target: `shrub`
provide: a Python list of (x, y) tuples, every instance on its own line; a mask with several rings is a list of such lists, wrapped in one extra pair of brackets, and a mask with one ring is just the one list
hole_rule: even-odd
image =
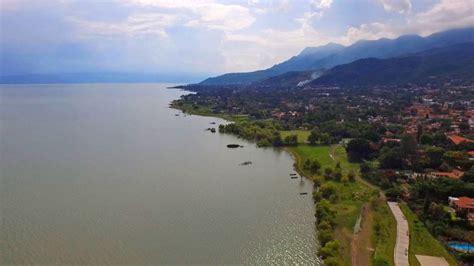
[(340, 263), (338, 258), (336, 257), (329, 257), (325, 259), (324, 260), (324, 265), (327, 266), (338, 266), (342, 264)]
[(319, 250), (319, 255), (324, 258), (332, 257), (336, 257), (338, 255), (339, 245), (338, 241), (336, 240), (328, 242)]
[(320, 230), (318, 236), (318, 238), (320, 242), (321, 246), (325, 246), (326, 244), (327, 243), (334, 240), (334, 236), (332, 230), (333, 229), (328, 229), (330, 230)]

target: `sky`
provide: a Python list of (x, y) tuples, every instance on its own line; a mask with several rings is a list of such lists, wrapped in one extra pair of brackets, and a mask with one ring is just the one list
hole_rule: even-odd
[(348, 45), (362, 39), (394, 38), (404, 34), (419, 34), (425, 36), (435, 32), (474, 25), (474, 0), (249, 0), (191, 0), (185, 1), (173, 0), (0, 0), (0, 75), (47, 73), (135, 72), (140, 73), (190, 73), (217, 74), (231, 72), (250, 71), (270, 67), (297, 54), (306, 47), (323, 45), (332, 42)]

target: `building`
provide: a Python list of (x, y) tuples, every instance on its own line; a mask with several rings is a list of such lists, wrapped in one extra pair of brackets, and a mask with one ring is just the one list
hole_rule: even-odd
[(466, 211), (468, 215), (468, 220), (473, 221), (474, 219), (474, 198), (464, 197), (449, 197), (448, 199), (449, 205), (453, 208), (458, 211)]
[(464, 172), (456, 169), (452, 170), (454, 171), (448, 172), (431, 172), (430, 175), (435, 178), (441, 177), (445, 177), (453, 179), (460, 179), (464, 174)]
[(463, 142), (474, 142), (474, 140), (473, 140), (466, 138), (460, 136), (455, 134), (452, 134), (447, 136), (449, 140), (450, 140), (456, 145), (458, 145)]

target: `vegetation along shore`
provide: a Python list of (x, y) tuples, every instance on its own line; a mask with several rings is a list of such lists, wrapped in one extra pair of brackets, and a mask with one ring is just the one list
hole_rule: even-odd
[[(186, 113), (224, 118), (232, 123), (219, 126), (219, 132), (233, 134), (256, 143), (260, 147), (272, 146), (285, 149), (293, 155), (297, 172), (314, 182), (313, 194), (320, 246), (318, 253), (326, 265), (394, 265), (394, 249), (397, 236), (395, 219), (387, 204), (387, 200), (403, 202), (402, 209), (409, 222), (411, 248), (407, 251), (411, 264), (419, 265), (415, 255), (433, 256), (442, 258), (451, 265), (472, 261), (472, 254), (457, 252), (448, 248), (448, 241), (470, 242), (473, 236), (472, 224), (467, 214), (447, 202), (449, 197), (473, 197), (474, 190), (469, 179), (473, 174), (472, 164), (467, 151), (473, 149), (470, 141), (453, 142), (452, 122), (446, 116), (454, 110), (462, 116), (468, 109), (459, 104), (448, 110), (421, 103), (424, 98), (439, 102), (433, 95), (455, 104), (463, 93), (473, 93), (467, 87), (457, 86), (458, 93), (432, 92), (433, 88), (427, 88), (414, 85), (410, 88), (394, 87), (389, 90), (383, 88), (353, 89), (319, 87), (315, 89), (293, 90), (286, 88), (275, 88), (270, 91), (250, 86), (206, 86), (194, 85), (185, 88), (197, 93), (186, 95), (170, 105)], [(463, 171), (462, 178), (450, 178), (450, 172)], [(457, 137), (470, 140), (469, 131), (462, 131)], [(429, 129), (436, 125), (440, 126), (435, 132)], [(433, 118), (426, 117), (429, 111)], [(431, 177), (437, 175), (435, 183)]]

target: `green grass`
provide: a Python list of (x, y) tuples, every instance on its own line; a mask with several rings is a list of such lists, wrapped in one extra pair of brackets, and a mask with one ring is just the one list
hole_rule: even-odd
[(395, 218), (392, 213), (387, 204), (385, 198), (378, 197), (373, 200), (372, 205), (372, 210), (374, 222), (374, 228), (372, 236), (373, 245), (375, 248), (374, 259), (382, 258), (388, 262), (390, 266), (394, 266), (394, 247), (395, 249), (397, 231), (396, 222)]
[(306, 145), (299, 145), (295, 147), (288, 147), (287, 149), (293, 154), (294, 154), (297, 160), (296, 165), (297, 163), (297, 169), (303, 172), (307, 177), (311, 176), (310, 173), (303, 169), (304, 162), (308, 159), (314, 160), (315, 159), (319, 161), (323, 169), (326, 167), (334, 168), (336, 166), (336, 162), (329, 156), (330, 149), (331, 147), (327, 145), (320, 145), (316, 146)]
[(290, 131), (280, 131), (282, 139), (283, 138), (287, 137), (285, 136), (293, 135), (297, 135), (298, 139), (298, 143), (302, 144), (306, 144), (307, 143), (307, 139), (310, 134), (310, 131), (304, 130), (292, 130)]
[(450, 265), (457, 265), (456, 261), (448, 252), (441, 243), (432, 236), (423, 224), (411, 210), (404, 204), (399, 204), (404, 214), (407, 219), (409, 226), (410, 236), (409, 255), (409, 259), (410, 265), (420, 265), (415, 256), (416, 255), (423, 255), (443, 257), (447, 260)]
[[(375, 190), (366, 184), (360, 181), (344, 183), (328, 180), (323, 183), (329, 183), (334, 185), (337, 191), (338, 199), (333, 208), (336, 212), (336, 226), (335, 235), (341, 246), (341, 261), (343, 265), (351, 265), (351, 244), (353, 228), (360, 213), (362, 205), (375, 195)], [(308, 145), (297, 145), (299, 146), (286, 148), (295, 156), (296, 162), (296, 166), (299, 172), (310, 178), (316, 178), (303, 168), (303, 163), (308, 159), (316, 159), (321, 163), (322, 169), (329, 167), (334, 168), (339, 160), (344, 176), (351, 170), (357, 171), (358, 165), (349, 162), (344, 148), (338, 145), (318, 145), (314, 146)], [(330, 153), (332, 153), (334, 159), (331, 158)]]

